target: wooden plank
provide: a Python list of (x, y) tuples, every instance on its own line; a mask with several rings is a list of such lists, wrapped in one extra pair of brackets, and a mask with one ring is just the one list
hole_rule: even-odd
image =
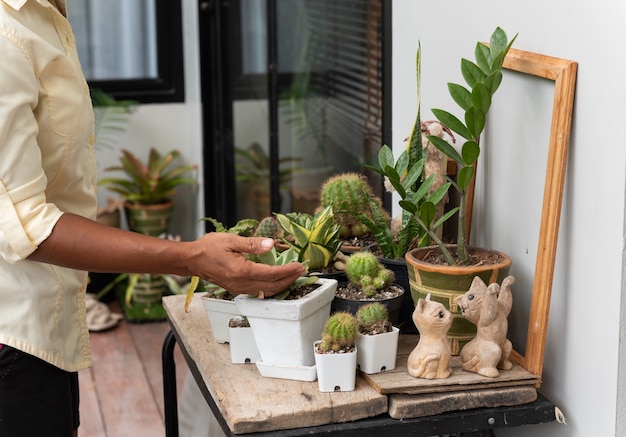
[(452, 411), (460, 411), (483, 407), (494, 407), (520, 405), (533, 402), (537, 399), (537, 390), (533, 386), (515, 387), (454, 392), (450, 393), (432, 393), (418, 396), (397, 394), (389, 397), (389, 414), (392, 418), (401, 419), (431, 416)]
[(447, 379), (431, 379), (415, 378), (409, 375), (406, 366), (408, 356), (418, 342), (418, 335), (401, 335), (398, 347), (398, 355), (395, 369), (390, 371), (368, 375), (363, 374), (363, 378), (375, 388), (379, 393), (386, 394), (400, 393), (407, 394), (420, 394), (429, 393), (452, 392), (502, 387), (525, 386), (539, 382), (539, 377), (529, 372), (519, 365), (514, 365), (513, 369), (508, 371), (501, 371), (499, 376), (495, 378), (489, 378), (463, 370), (458, 356), (452, 357), (451, 365), (453, 374)]
[[(100, 333), (91, 333), (91, 341), (94, 364), (91, 370), (93, 374), (103, 422), (107, 437), (144, 436), (165, 436), (162, 416), (158, 405), (151, 393), (151, 389), (136, 349), (127, 329), (120, 329), (127, 321), (121, 321), (119, 326), (109, 331)], [(83, 422), (92, 420), (88, 417), (82, 417)], [(81, 427), (81, 436), (87, 437)]]
[(81, 423), (79, 429), (80, 437), (100, 437), (106, 435), (98, 397), (96, 383), (92, 369), (90, 368), (79, 371), (80, 402), (79, 406)]
[(262, 377), (254, 364), (232, 364), (230, 360), (229, 345), (216, 343), (210, 331), (210, 326), (199, 296), (193, 298), (189, 314), (183, 311), (185, 296), (166, 296), (163, 301), (172, 324), (180, 335), (189, 354), (199, 367), (204, 382), (231, 430), (235, 434), (289, 429), (355, 420), (378, 415), (387, 411), (387, 397), (378, 393), (361, 378), (357, 378), (356, 388), (353, 392), (321, 393), (316, 382), (306, 382)]

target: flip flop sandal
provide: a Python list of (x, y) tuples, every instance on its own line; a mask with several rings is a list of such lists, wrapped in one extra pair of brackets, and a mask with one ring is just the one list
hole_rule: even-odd
[(121, 314), (112, 313), (109, 309), (107, 305), (97, 300), (94, 296), (87, 294), (86, 301), (86, 316), (87, 326), (90, 332), (100, 332), (114, 328), (123, 317)]

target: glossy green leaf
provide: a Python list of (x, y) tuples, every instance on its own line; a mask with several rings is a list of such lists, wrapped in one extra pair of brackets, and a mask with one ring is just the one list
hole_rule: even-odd
[(471, 134), (463, 123), (457, 117), (450, 113), (444, 110), (438, 109), (432, 109), (433, 113), (438, 120), (450, 129), (461, 136), (466, 139), (472, 139)]
[(458, 172), (457, 182), (461, 190), (464, 191), (466, 190), (470, 183), (474, 174), (474, 170), (473, 166), (465, 166)]
[(463, 160), (461, 156), (457, 150), (450, 144), (442, 138), (435, 136), (429, 136), (428, 138), (431, 143), (439, 150), (445, 155), (450, 158), (463, 165)]
[(477, 82), (482, 82), (487, 75), (474, 63), (466, 59), (461, 59), (461, 72), (463, 77), (468, 85), (473, 88)]
[(462, 151), (463, 161), (465, 165), (473, 165), (479, 157), (480, 151), (480, 147), (476, 142), (472, 141), (467, 141), (462, 147)]
[(468, 139), (476, 141), (478, 140), (483, 130), (485, 125), (486, 119), (485, 113), (478, 107), (473, 106), (465, 112), (465, 119), (469, 132), (471, 132), (471, 138)]
[(464, 87), (458, 84), (452, 83), (448, 83), (448, 89), (451, 96), (456, 103), (464, 110), (468, 109), (472, 104), (472, 99), (470, 91)]

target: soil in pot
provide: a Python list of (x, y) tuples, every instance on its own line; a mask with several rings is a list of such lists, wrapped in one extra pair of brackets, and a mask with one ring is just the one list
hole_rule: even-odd
[(396, 284), (392, 285), (370, 297), (366, 296), (359, 287), (349, 282), (338, 285), (331, 307), (331, 313), (342, 311), (346, 311), (355, 314), (361, 306), (374, 302), (381, 302), (386, 306), (389, 313), (389, 319), (394, 326), (399, 322), (399, 316), (405, 292), (404, 288)]

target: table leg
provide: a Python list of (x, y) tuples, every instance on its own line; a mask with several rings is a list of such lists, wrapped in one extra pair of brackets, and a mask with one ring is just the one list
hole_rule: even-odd
[(164, 398), (164, 414), (166, 437), (179, 437), (178, 422), (177, 399), (176, 376), (176, 368), (174, 358), (174, 348), (176, 344), (176, 339), (171, 329), (166, 336), (163, 344), (162, 351), (163, 384)]

